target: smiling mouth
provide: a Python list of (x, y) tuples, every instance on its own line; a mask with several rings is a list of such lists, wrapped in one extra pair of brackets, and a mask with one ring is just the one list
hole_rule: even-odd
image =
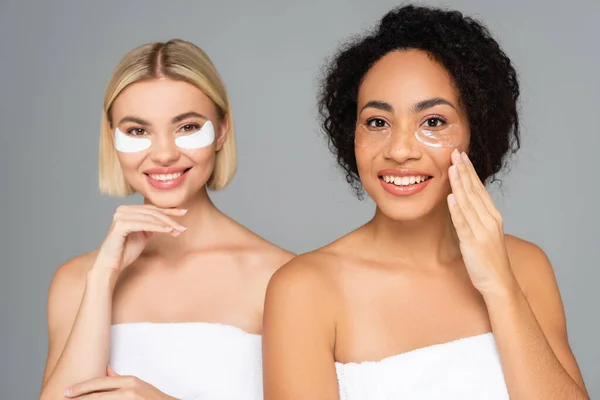
[(166, 174), (149, 174), (145, 173), (147, 176), (154, 180), (162, 182), (166, 182), (173, 181), (179, 178), (190, 170), (192, 168), (188, 168), (184, 170), (176, 173)]
[(379, 179), (389, 184), (394, 184), (392, 185), (398, 186), (405, 187), (422, 183), (432, 178), (432, 176), (423, 175), (407, 176), (402, 176), (380, 175)]

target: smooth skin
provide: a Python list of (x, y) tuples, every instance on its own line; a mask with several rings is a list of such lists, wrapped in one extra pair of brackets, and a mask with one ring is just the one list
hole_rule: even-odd
[[(545, 253), (536, 245), (504, 233), (501, 217), (467, 157), (470, 135), (466, 113), (462, 108), (451, 78), (445, 69), (420, 50), (393, 51), (380, 59), (367, 73), (359, 89), (356, 125), (391, 128), (394, 134), (381, 146), (355, 148), (361, 183), (377, 206), (374, 218), (351, 233), (322, 248), (297, 257), (275, 273), (268, 286), (264, 318), (263, 351), (265, 400), (315, 399), (339, 400), (335, 363), (375, 361), (416, 349), (490, 332), (494, 333), (510, 397), (515, 400), (552, 399), (589, 399), (582, 377), (568, 342), (564, 310), (552, 267)], [(384, 169), (424, 171), (433, 178), (421, 193), (406, 197), (393, 196), (382, 188), (378, 172)], [(463, 127), (458, 149), (428, 147), (417, 141), (413, 133), (416, 127), (432, 124), (453, 123)], [(417, 105), (431, 99), (442, 99), (450, 104), (436, 104), (419, 111)]]
[[(145, 198), (144, 204), (120, 206), (115, 213), (109, 231), (99, 249), (71, 260), (58, 269), (51, 283), (48, 301), (49, 349), (41, 396), (43, 400), (63, 399), (67, 396), (79, 399), (137, 399), (156, 400), (173, 399), (137, 377), (121, 377), (108, 367), (111, 324), (134, 322), (213, 322), (234, 326), (250, 333), (261, 333), (264, 298), (267, 284), (276, 269), (291, 259), (292, 255), (259, 237), (219, 211), (211, 201), (205, 186), (213, 170), (217, 151), (222, 147), (227, 132), (226, 119), (220, 118), (214, 104), (201, 90), (188, 83), (166, 79), (136, 82), (124, 90), (115, 101), (112, 110), (113, 129), (151, 137), (152, 147), (141, 153), (118, 153), (126, 180)], [(167, 190), (156, 189), (149, 184), (144, 170), (159, 167), (191, 167), (181, 187)], [(173, 135), (191, 134), (204, 124), (208, 118), (215, 126), (216, 139), (212, 146), (195, 150), (180, 149), (174, 144)]]

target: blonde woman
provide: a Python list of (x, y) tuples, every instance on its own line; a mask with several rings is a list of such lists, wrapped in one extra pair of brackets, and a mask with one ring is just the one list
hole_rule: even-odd
[(164, 43), (153, 43), (136, 48), (125, 55), (111, 77), (105, 94), (100, 143), (100, 189), (103, 194), (121, 196), (139, 192), (145, 204), (119, 207), (104, 241), (98, 250), (72, 259), (57, 270), (50, 287), (48, 302), (49, 350), (43, 381), (41, 399), (48, 400), (68, 398), (89, 399), (262, 399), (261, 354), (262, 311), (266, 285), (275, 270), (293, 256), (259, 237), (219, 211), (211, 201), (206, 189), (220, 190), (228, 184), (236, 171), (236, 153), (232, 110), (224, 84), (208, 56), (193, 44), (179, 39)]

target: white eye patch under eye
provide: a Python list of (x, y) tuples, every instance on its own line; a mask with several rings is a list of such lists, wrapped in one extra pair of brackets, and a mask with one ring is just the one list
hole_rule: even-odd
[(115, 130), (114, 143), (115, 147), (117, 151), (125, 153), (129, 153), (140, 152), (150, 148), (151, 144), (151, 140), (145, 137), (137, 137), (126, 134), (122, 132), (118, 128)]
[(175, 140), (176, 145), (181, 148), (186, 149), (196, 149), (203, 148), (209, 146), (214, 142), (215, 134), (213, 125), (211, 121), (207, 121), (200, 130), (192, 134), (178, 137)]
[[(419, 142), (430, 147), (441, 148), (453, 148), (460, 145), (462, 136), (459, 124), (448, 124), (441, 127), (423, 127), (416, 130), (413, 134)], [(388, 141), (392, 134), (392, 128), (388, 127), (374, 128), (364, 124), (360, 124), (355, 134), (355, 145), (363, 148), (382, 146)]]
[[(182, 149), (200, 149), (211, 145), (214, 141), (215, 136), (214, 127), (211, 121), (207, 121), (202, 127), (201, 129), (192, 134), (175, 138), (175, 144)], [(116, 150), (120, 152), (127, 153), (141, 152), (150, 148), (152, 143), (150, 139), (146, 137), (138, 137), (126, 134), (122, 132), (117, 128), (115, 131), (115, 138), (114, 142)]]
[(422, 143), (428, 146), (440, 148), (454, 148), (459, 146), (461, 141), (461, 130), (459, 125), (455, 124), (449, 124), (440, 129), (429, 129), (425, 127), (418, 129), (415, 133), (416, 138)]

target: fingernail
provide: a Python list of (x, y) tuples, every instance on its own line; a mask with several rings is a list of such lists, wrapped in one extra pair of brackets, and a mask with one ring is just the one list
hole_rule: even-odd
[(64, 396), (66, 397), (70, 397), (72, 394), (72, 390), (70, 389), (66, 389), (64, 392)]
[(458, 149), (454, 149), (456, 150), (453, 153), (454, 159), (456, 163), (461, 163), (462, 161), (462, 159), (460, 153)]
[(452, 165), (450, 168), (450, 177), (453, 178), (457, 178), (458, 176), (457, 166), (456, 165)]
[(182, 214), (183, 213), (187, 213), (188, 210), (186, 209), (181, 209)]
[(180, 235), (181, 233), (181, 232), (177, 230), (173, 230), (172, 232), (172, 236), (173, 235), (176, 237)]
[(462, 158), (465, 162), (469, 163), (467, 162), (471, 162), (470, 161), (466, 153), (464, 151), (462, 154)]
[(450, 205), (455, 205), (456, 203), (456, 199), (454, 195), (455, 194), (450, 194), (448, 198), (448, 199)]

